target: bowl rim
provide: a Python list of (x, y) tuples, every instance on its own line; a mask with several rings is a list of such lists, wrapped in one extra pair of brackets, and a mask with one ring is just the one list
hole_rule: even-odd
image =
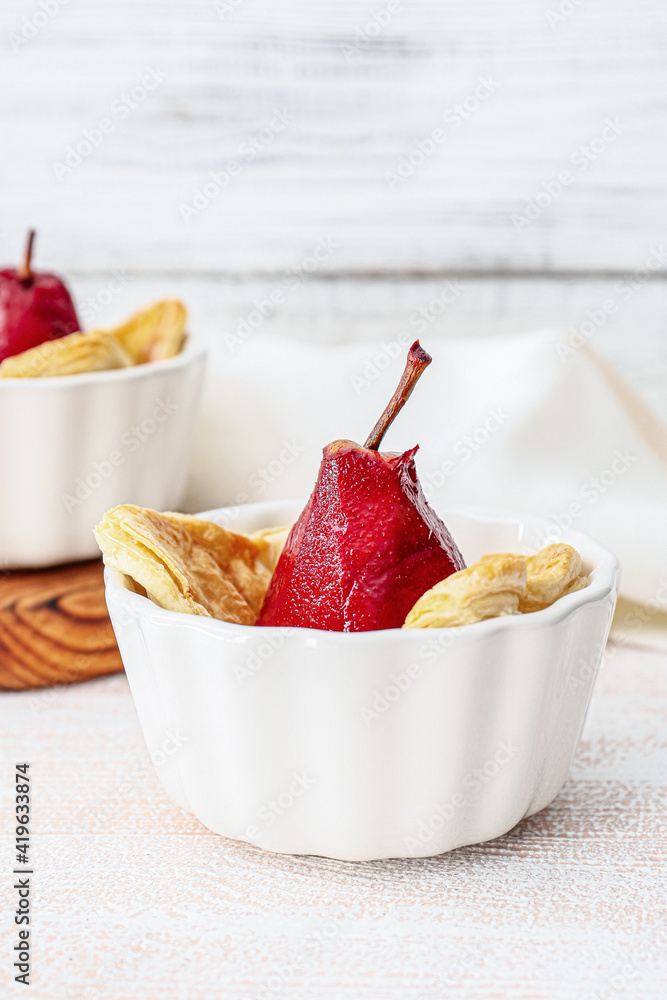
[(182, 348), (177, 355), (168, 358), (131, 365), (129, 367), (71, 374), (33, 377), (12, 377), (0, 378), (0, 392), (27, 390), (41, 391), (46, 387), (60, 386), (64, 389), (92, 384), (110, 383), (145, 378), (162, 371), (182, 368), (207, 354), (207, 348), (204, 343), (188, 334)]
[[(594, 551), (594, 578), (586, 588), (562, 597), (547, 608), (527, 614), (502, 616), (466, 625), (421, 629), (385, 629), (362, 632), (339, 632), (300, 626), (263, 626), (260, 634), (272, 635), (279, 634), (290, 640), (300, 639), (307, 644), (314, 639), (320, 641), (365, 643), (389, 638), (404, 643), (423, 642), (425, 638), (447, 634), (471, 641), (510, 631), (532, 631), (561, 623), (587, 605), (596, 603), (617, 592), (620, 578), (620, 562), (618, 557), (587, 533), (569, 529), (562, 532), (561, 540), (577, 546), (584, 542), (583, 548)], [(243, 625), (203, 616), (163, 609), (144, 596), (132, 590), (125, 574), (105, 567), (104, 574), (106, 590), (134, 610), (133, 618), (148, 618), (151, 622), (162, 626), (195, 628), (211, 636), (239, 641), (256, 633), (257, 626)], [(546, 518), (515, 512), (456, 508), (452, 507), (437, 512), (446, 523), (448, 517), (455, 516), (485, 523), (518, 524), (524, 526), (528, 523), (538, 530), (552, 525)], [(200, 518), (231, 512), (266, 512), (291, 505), (304, 507), (305, 501), (288, 499), (212, 509), (193, 515)]]

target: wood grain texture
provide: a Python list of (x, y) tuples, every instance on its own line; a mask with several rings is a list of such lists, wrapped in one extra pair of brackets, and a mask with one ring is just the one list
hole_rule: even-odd
[(0, 573), (0, 690), (16, 690), (64, 684), (84, 680), (122, 670), (122, 664), (105, 604), (102, 561), (96, 561), (48, 570)]
[[(585, 0), (560, 22), (549, 22), (560, 3), (529, 0), (417, 0), (396, 4), (387, 22), (388, 0), (294, 0), (276, 5), (268, 0), (126, 0), (68, 3), (23, 43), (25, 24), (38, 10), (30, 0), (4, 0), (0, 28), (6, 54), (0, 65), (0, 120), (3, 136), (0, 179), (7, 196), (1, 221), (8, 253), (17, 254), (28, 221), (43, 230), (37, 259), (62, 267), (206, 268), (235, 273), (297, 267), (322, 237), (335, 239), (337, 249), (321, 264), (322, 273), (475, 270), (603, 271), (639, 267), (653, 244), (663, 239), (667, 191), (667, 142), (664, 125), (667, 75), (667, 9), (661, 0)], [(517, 230), (511, 219), (567, 168), (574, 181), (544, 206), (530, 226)], [(180, 208), (233, 160), (239, 171), (186, 223)], [(386, 178), (440, 127), (446, 136), (413, 172), (393, 188)], [(621, 123), (616, 137), (577, 158), (577, 151), (599, 137), (608, 118)], [(64, 163), (68, 147), (84, 141), (91, 147), (58, 179), (53, 164)], [(122, 105), (150, 69), (164, 76), (154, 88)], [(492, 93), (476, 105), (474, 93), (482, 78), (495, 80)], [(276, 111), (289, 115), (289, 125), (270, 133)], [(105, 117), (112, 130), (93, 134)]]
[[(345, 863), (319, 858), (279, 856), (213, 835), (166, 798), (146, 752), (124, 675), (64, 688), (0, 696), (0, 786), (3, 839), (9, 843), (13, 763), (30, 760), (34, 802), (33, 857), (36, 884), (32, 997), (45, 1000), (242, 1000), (285, 997), (291, 1000), (592, 1000), (663, 1000), (667, 992), (667, 945), (664, 916), (667, 882), (667, 768), (667, 658), (663, 655), (612, 646), (597, 683), (583, 737), (564, 790), (550, 807), (495, 841), (424, 860)], [(14, 902), (9, 878), (0, 883), (0, 906), (9, 914)]]

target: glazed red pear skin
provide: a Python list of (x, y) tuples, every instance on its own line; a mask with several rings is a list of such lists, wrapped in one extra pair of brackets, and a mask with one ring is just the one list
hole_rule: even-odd
[(56, 339), (81, 329), (72, 299), (63, 281), (54, 274), (31, 271), (30, 261), (34, 236), (34, 232), (29, 235), (26, 257), (22, 267), (0, 270), (0, 363), (7, 357), (21, 353), (46, 341)]
[(257, 624), (264, 626), (293, 626), (347, 632), (400, 628), (415, 601), (438, 582), (466, 566), (464, 560), (446, 526), (427, 504), (418, 480), (414, 460), (417, 446), (402, 454), (379, 452), (344, 439), (325, 446), (315, 489), (288, 538), (275, 571)]

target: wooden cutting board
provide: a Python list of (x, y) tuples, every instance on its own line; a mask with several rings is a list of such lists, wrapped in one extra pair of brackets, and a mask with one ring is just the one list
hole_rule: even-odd
[(80, 681), (122, 670), (122, 664), (105, 604), (102, 560), (97, 560), (42, 570), (0, 573), (0, 690), (17, 690)]

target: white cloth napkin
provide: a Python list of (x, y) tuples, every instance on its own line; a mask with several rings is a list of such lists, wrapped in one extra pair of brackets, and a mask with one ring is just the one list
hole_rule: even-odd
[[(550, 519), (553, 539), (567, 525), (590, 533), (620, 556), (623, 572), (623, 593), (629, 599), (667, 610), (667, 432), (634, 392), (587, 345), (561, 358), (555, 344), (563, 342), (562, 334), (541, 331), (530, 335), (438, 340), (424, 343), (435, 359), (383, 442), (383, 450), (403, 450), (419, 442), (417, 469), (427, 496), (437, 511), (454, 507), (534, 513)], [(192, 512), (225, 505), (271, 499), (307, 498), (314, 484), (324, 443), (343, 436), (362, 443), (393, 392), (403, 369), (407, 345), (374, 343), (321, 346), (256, 334), (233, 352), (221, 344), (211, 351), (204, 402), (185, 508)]]

